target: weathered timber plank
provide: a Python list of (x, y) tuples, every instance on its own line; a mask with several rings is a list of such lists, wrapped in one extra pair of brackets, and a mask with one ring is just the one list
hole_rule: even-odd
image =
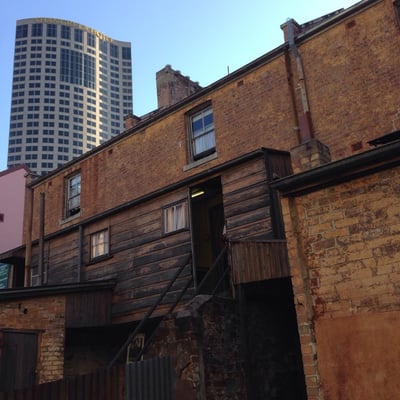
[(263, 195), (268, 194), (268, 184), (264, 181), (245, 187), (239, 189), (232, 192), (224, 192), (223, 196), (224, 202), (224, 206), (226, 207), (234, 203)]
[(256, 180), (251, 183), (261, 180), (265, 180), (266, 179), (258, 179), (257, 177), (258, 174), (266, 176), (266, 171), (264, 158), (254, 160), (250, 161), (230, 170), (225, 172), (222, 176), (222, 182), (223, 186), (236, 183), (234, 182), (243, 182), (243, 180), (257, 178)]
[(226, 219), (232, 217), (251, 212), (251, 211), (256, 210), (262, 208), (266, 210), (269, 208), (269, 197), (266, 193), (264, 195), (238, 202), (232, 204), (225, 208), (224, 213)]
[[(155, 304), (158, 299), (158, 295), (142, 299), (140, 301), (128, 302), (120, 302), (113, 305), (112, 310), (112, 314), (115, 318), (121, 314), (124, 314), (132, 312), (136, 312), (142, 310), (151, 306)], [(172, 304), (176, 300), (180, 293), (179, 291), (173, 292), (167, 294), (162, 302), (161, 301), (160, 307), (167, 304)], [(187, 294), (183, 298), (182, 302), (186, 302), (189, 297), (190, 299), (193, 295), (193, 291), (188, 290)]]

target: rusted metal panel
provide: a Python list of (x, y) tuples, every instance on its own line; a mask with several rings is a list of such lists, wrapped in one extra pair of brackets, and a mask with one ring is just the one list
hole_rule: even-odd
[(274, 240), (270, 241), (236, 241), (230, 242), (230, 259), (232, 271), (232, 278), (234, 284), (246, 283), (290, 276), (289, 266), (288, 262), (286, 246), (286, 241), (282, 240)]

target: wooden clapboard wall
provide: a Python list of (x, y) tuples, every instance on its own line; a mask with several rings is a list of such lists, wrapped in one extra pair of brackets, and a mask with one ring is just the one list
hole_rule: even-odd
[[(47, 283), (52, 284), (109, 279), (115, 279), (116, 284), (113, 295), (113, 305), (112, 312), (113, 322), (123, 322), (141, 317), (149, 306), (153, 305), (178, 269), (186, 262), (187, 266), (170, 293), (165, 299), (165, 303), (171, 302), (179, 289), (183, 287), (192, 273), (191, 260), (187, 262), (191, 254), (191, 234), (189, 228), (169, 235), (163, 235), (163, 207), (188, 198), (188, 187), (183, 187), (112, 214), (107, 214), (93, 222), (85, 224), (80, 231), (76, 229), (67, 232), (63, 235), (46, 239), (44, 247), (44, 269), (49, 271)], [(286, 174), (288, 167), (288, 153), (271, 152), (265, 151), (264, 155), (236, 165), (220, 172), (221, 181), (223, 196), (224, 215), (226, 220), (227, 236), (228, 240), (265, 240), (278, 238), (276, 221), (280, 219), (278, 204), (274, 199), (269, 187), (269, 182), (273, 179), (273, 175)], [(95, 262), (90, 262), (90, 234), (108, 227), (110, 234), (110, 256)], [(35, 245), (32, 252), (32, 265), (36, 266), (37, 271), (39, 248)]]
[(227, 237), (230, 240), (247, 239), (260, 240), (268, 238), (272, 235), (272, 227), (270, 207), (270, 202), (267, 178), (266, 164), (264, 158), (259, 158), (226, 172), (222, 177), (224, 212), (226, 221)]
[[(145, 308), (153, 305), (177, 271), (189, 258), (191, 251), (190, 233), (189, 228), (169, 235), (163, 235), (163, 207), (181, 200), (187, 200), (187, 189), (185, 188), (138, 205), (87, 228), (87, 236), (90, 235), (89, 231), (94, 231), (108, 225), (110, 231), (110, 248), (112, 257), (102, 262), (85, 265), (84, 270), (84, 280), (115, 278), (117, 282), (114, 292), (113, 309), (113, 318), (122, 322), (125, 318), (130, 319), (134, 313), (139, 319)], [(184, 286), (191, 275), (191, 263), (189, 263), (174, 285), (170, 293), (165, 299), (164, 303), (171, 302), (179, 290)], [(89, 252), (89, 241), (85, 239), (84, 258), (88, 260)]]

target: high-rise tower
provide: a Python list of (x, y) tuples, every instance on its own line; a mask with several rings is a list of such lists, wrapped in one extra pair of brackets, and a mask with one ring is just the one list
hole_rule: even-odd
[(124, 116), (132, 113), (132, 76), (131, 43), (114, 40), (99, 32), (86, 26), (65, 20), (50, 18), (32, 18), (17, 20), (14, 61), (8, 156), (8, 168), (25, 163), (34, 173), (44, 174), (100, 144), (124, 130)]

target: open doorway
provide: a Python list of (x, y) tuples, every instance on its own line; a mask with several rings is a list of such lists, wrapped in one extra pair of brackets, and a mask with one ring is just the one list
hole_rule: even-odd
[(225, 247), (224, 226), (225, 222), (224, 217), (221, 180), (219, 177), (203, 182), (195, 186), (190, 189), (191, 207), (190, 206), (194, 262), (194, 278), (197, 288), (201, 283), (201, 293), (207, 293), (220, 292), (227, 289), (227, 284), (222, 277), (227, 263), (225, 253), (223, 253)]

